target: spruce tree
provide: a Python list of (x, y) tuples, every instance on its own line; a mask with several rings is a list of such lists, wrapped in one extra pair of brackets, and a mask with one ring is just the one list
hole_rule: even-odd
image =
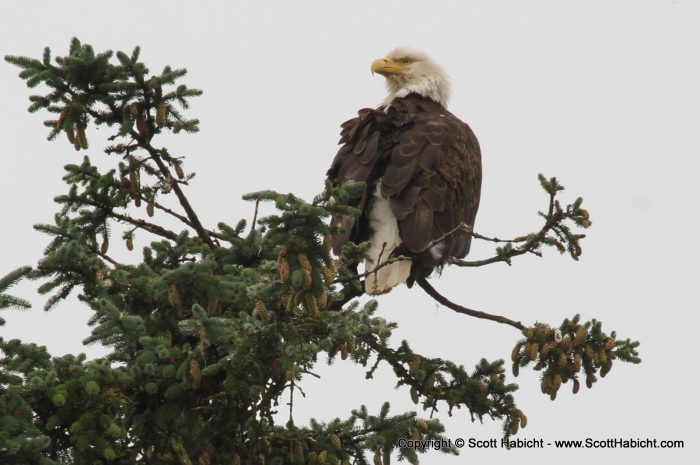
[[(47, 310), (73, 292), (92, 310), (92, 332), (86, 343), (99, 342), (110, 350), (105, 358), (89, 360), (83, 355), (51, 356), (43, 346), (0, 338), (0, 464), (202, 464), (389, 464), (392, 457), (419, 463), (415, 449), (399, 446), (399, 439), (443, 439), (444, 427), (430, 412), (465, 408), (472, 420), (487, 417), (502, 420), (504, 437), (516, 434), (528, 421), (513, 399), (517, 386), (506, 379), (505, 361), (480, 359), (470, 371), (452, 361), (417, 354), (405, 340), (398, 344), (390, 338), (397, 324), (376, 316), (377, 301), (358, 304), (363, 288), (356, 264), (364, 258), (367, 244), (348, 244), (340, 257), (331, 256), (329, 215), (359, 213), (343, 203), (362, 184), (328, 185), (312, 201), (266, 189), (243, 196), (257, 208), (260, 202), (273, 203), (277, 213), (248, 223), (203, 225), (185, 194), (194, 176), (175, 149), (159, 145), (159, 134), (198, 132), (199, 121), (185, 115), (190, 99), (202, 93), (182, 83), (186, 70), (167, 67), (154, 75), (140, 59), (140, 51), (96, 53), (91, 46), (73, 38), (67, 55), (53, 58), (47, 47), (41, 59), (7, 56), (31, 89), (41, 86), (45, 93), (31, 96), (29, 112), (48, 111), (48, 138), (70, 143), (84, 157), (65, 166), (66, 193), (54, 198), (59, 207), (53, 223), (34, 226), (51, 238), (44, 255), (35, 266), (17, 269), (0, 280), (0, 308), (29, 307), (26, 301), (7, 294), (8, 288), (24, 277), (42, 281), (38, 292), (48, 295)], [(513, 326), (521, 334), (512, 351), (512, 375), (530, 364), (541, 373), (541, 391), (554, 399), (563, 384), (570, 383), (575, 394), (583, 380), (588, 387), (609, 372), (615, 360), (638, 363), (637, 343), (603, 332), (600, 321), (581, 321), (578, 315), (556, 325), (523, 323), (460, 306), (440, 294), (426, 279), (417, 284), (440, 303), (463, 314)], [(280, 424), (273, 415), (284, 392), (300, 391), (302, 379), (318, 362), (339, 357), (367, 367), (369, 378), (380, 364), (387, 364), (422, 412), (391, 413), (388, 402), (376, 413), (359, 404), (345, 419)], [(548, 199), (540, 230), (507, 241), (471, 232), (474, 238), (498, 243), (493, 257), (476, 261), (453, 260), (453, 266), (484, 266), (528, 254), (540, 255), (548, 245), (577, 260), (581, 253), (581, 231), (592, 224), (580, 198), (567, 205), (559, 202), (562, 186), (555, 178), (539, 177)], [(89, 145), (88, 135), (94, 126), (108, 130), (112, 144), (102, 149), (113, 168), (100, 170), (90, 159), (99, 151)], [(135, 264), (119, 263), (111, 251), (122, 246), (131, 252), (137, 234), (153, 242), (143, 248)], [(111, 232), (116, 224), (127, 227), (120, 238)], [(441, 452), (457, 454), (457, 448), (443, 448)]]

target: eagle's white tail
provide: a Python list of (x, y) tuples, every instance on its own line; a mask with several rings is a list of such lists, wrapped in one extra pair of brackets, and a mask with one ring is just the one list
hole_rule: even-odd
[[(372, 232), (370, 238), (370, 247), (368, 254), (371, 260), (367, 260), (365, 264), (365, 272), (369, 273), (365, 279), (365, 292), (370, 295), (378, 295), (388, 292), (397, 285), (405, 283), (410, 274), (411, 264), (409, 259), (397, 261), (387, 265), (385, 263), (390, 257), (393, 251), (401, 244), (396, 217), (391, 210), (388, 200), (381, 195), (380, 188), (381, 183), (378, 181), (369, 217), (370, 228)], [(375, 273), (371, 272), (379, 268)]]
[[(365, 277), (365, 292), (370, 295), (379, 295), (389, 292), (393, 287), (406, 282), (410, 274), (411, 266), (410, 260), (406, 259), (382, 266), (379, 270)], [(375, 264), (366, 262), (366, 269), (369, 273), (376, 268)], [(380, 264), (387, 260), (382, 260)]]

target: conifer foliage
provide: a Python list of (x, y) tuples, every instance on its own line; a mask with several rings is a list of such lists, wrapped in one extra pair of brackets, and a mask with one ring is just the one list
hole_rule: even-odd
[[(48, 47), (40, 60), (9, 55), (5, 60), (21, 68), (20, 76), (32, 89), (41, 86), (47, 93), (31, 96), (29, 112), (46, 111), (54, 117), (46, 122), (49, 139), (64, 137), (79, 152), (95, 151), (88, 141), (91, 127), (111, 127), (110, 145), (103, 149), (114, 168), (100, 170), (88, 156), (65, 166), (66, 193), (55, 198), (60, 207), (53, 222), (35, 227), (52, 238), (36, 268), (21, 268), (0, 279), (0, 308), (29, 307), (25, 301), (4, 292), (24, 276), (43, 281), (38, 291), (48, 295), (47, 310), (74, 291), (92, 310), (92, 333), (85, 343), (99, 342), (110, 349), (107, 358), (87, 361), (84, 355), (51, 356), (44, 347), (0, 338), (0, 462), (4, 464), (314, 464), (388, 464), (393, 456), (418, 464), (417, 451), (399, 447), (399, 439), (442, 439), (444, 430), (439, 421), (413, 412), (392, 414), (388, 403), (374, 414), (361, 404), (346, 417), (297, 426), (292, 405), (281, 405), (282, 394), (302, 395), (302, 382), (319, 360), (348, 360), (366, 367), (369, 378), (380, 364), (391, 366), (399, 383), (428, 417), (437, 410), (467, 409), (474, 420), (489, 417), (502, 420), (506, 437), (526, 425), (527, 419), (514, 403), (515, 384), (506, 382), (504, 362), (482, 360), (470, 371), (450, 361), (419, 355), (404, 341), (397, 345), (389, 341), (396, 324), (375, 315), (377, 302), (358, 303), (363, 287), (355, 266), (363, 257), (368, 244), (348, 244), (340, 258), (331, 257), (329, 215), (358, 213), (343, 203), (358, 185), (329, 186), (311, 203), (290, 194), (262, 191), (244, 196), (255, 205), (256, 217), (249, 226), (244, 220), (211, 228), (201, 223), (185, 192), (194, 175), (187, 171), (182, 157), (157, 144), (159, 134), (198, 131), (199, 121), (185, 117), (189, 99), (202, 93), (181, 83), (187, 71), (168, 67), (154, 75), (139, 58), (141, 51), (95, 53), (92, 47), (73, 38), (68, 55), (52, 59)], [(490, 316), (521, 329), (525, 336), (513, 351), (514, 370), (533, 361), (544, 371), (542, 390), (554, 398), (561, 382), (577, 381), (580, 368), (591, 385), (598, 369), (606, 375), (614, 358), (638, 363), (635, 342), (622, 342), (602, 333), (599, 322), (584, 324), (568, 319), (557, 332), (542, 324), (529, 328), (505, 318)], [(582, 236), (571, 229), (591, 225), (580, 199), (565, 208), (554, 198), (562, 188), (554, 179), (540, 179), (551, 199), (542, 231), (508, 241), (475, 237), (505, 243), (487, 263), (463, 262), (458, 266), (476, 266), (503, 261), (524, 253), (540, 254), (541, 245), (551, 245), (578, 258)], [(119, 263), (113, 250), (132, 251), (137, 234), (151, 241), (131, 263)], [(273, 202), (277, 213), (257, 220), (259, 202)], [(274, 413), (288, 409), (288, 421), (283, 425)], [(456, 311), (470, 312), (444, 299)], [(425, 281), (421, 287), (439, 296)], [(125, 229), (117, 238), (112, 230)], [(181, 229), (164, 226), (176, 222)]]

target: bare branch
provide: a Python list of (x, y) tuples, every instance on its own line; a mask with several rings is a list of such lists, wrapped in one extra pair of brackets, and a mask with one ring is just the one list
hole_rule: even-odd
[(370, 271), (365, 272), (360, 274), (354, 274), (350, 276), (339, 278), (333, 281), (333, 284), (342, 283), (350, 281), (357, 279), (364, 278), (375, 273), (382, 268), (390, 265), (397, 262), (402, 261), (410, 260), (412, 258), (401, 255), (399, 256), (392, 257), (381, 263), (375, 268)]
[[(152, 202), (154, 207), (176, 218), (188, 226), (194, 228), (193, 224), (186, 216), (182, 215), (163, 205), (153, 200), (150, 200), (144, 196), (141, 196), (142, 201), (147, 202)], [(225, 240), (225, 238), (219, 234), (214, 231), (207, 229), (208, 234), (212, 237), (220, 239)]]
[(478, 318), (485, 319), (512, 326), (520, 330), (524, 330), (526, 327), (521, 322), (512, 320), (502, 316), (491, 314), (467, 308), (452, 302), (441, 294), (431, 286), (425, 278), (421, 278), (416, 281), (423, 290), (441, 304), (457, 312)]
[(176, 241), (179, 236), (175, 233), (160, 226), (140, 219), (136, 219), (126, 215), (117, 213), (112, 211), (108, 215), (116, 219), (133, 225), (139, 228), (165, 238)]
[(261, 199), (257, 198), (255, 202), (255, 206), (253, 218), (251, 224), (251, 229), (250, 234), (253, 234), (254, 231), (255, 233), (257, 220), (259, 210), (259, 206)]
[(124, 265), (118, 262), (95, 248), (91, 248), (91, 251), (106, 261), (112, 264), (113, 266), (118, 267), (124, 267)]
[[(181, 205), (185, 211), (190, 222), (200, 238), (213, 249), (215, 245), (207, 229), (203, 227), (199, 219), (178, 183), (173, 183), (172, 187)], [(146, 138), (135, 132), (132, 132), (132, 136), (136, 139), (141, 147), (148, 151), (164, 177), (174, 179), (169, 169), (162, 159), (159, 151), (150, 144)]]
[(546, 215), (542, 214), (545, 218), (545, 222), (541, 229), (535, 234), (528, 236), (522, 236), (518, 238), (510, 240), (503, 240), (496, 238), (491, 238), (472, 232), (471, 233), (475, 238), (500, 243), (515, 243), (524, 242), (521, 246), (513, 248), (507, 252), (486, 259), (474, 261), (469, 261), (455, 258), (451, 258), (448, 263), (464, 267), (477, 267), (499, 262), (505, 262), (509, 264), (512, 257), (530, 253), (541, 256), (537, 249), (547, 234), (563, 217), (554, 214), (555, 197), (555, 193), (550, 193), (548, 211)]

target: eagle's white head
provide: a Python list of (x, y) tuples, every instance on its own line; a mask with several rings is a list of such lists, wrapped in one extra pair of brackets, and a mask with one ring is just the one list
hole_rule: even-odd
[(447, 107), (447, 103), (450, 93), (450, 86), (449, 79), (443, 68), (422, 52), (401, 47), (391, 51), (386, 57), (375, 60), (371, 66), (372, 73), (379, 73), (385, 77), (389, 94), (383, 104), (389, 106), (394, 98), (401, 98), (413, 92), (429, 98)]

